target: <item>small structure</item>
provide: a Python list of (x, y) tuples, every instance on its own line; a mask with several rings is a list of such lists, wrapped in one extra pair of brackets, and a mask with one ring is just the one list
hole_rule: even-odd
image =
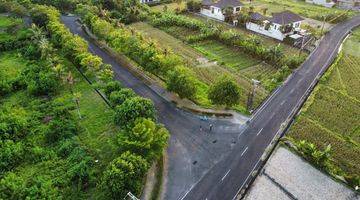
[(339, 8), (345, 9), (360, 10), (360, 0), (337, 0), (337, 4)]
[(287, 37), (296, 34), (303, 35), (305, 31), (300, 28), (301, 23), (304, 19), (298, 15), (295, 14), (289, 11), (284, 11), (282, 12), (273, 14), (272, 17), (267, 17), (255, 12), (250, 14), (250, 21), (246, 23), (246, 28), (249, 30), (271, 37), (276, 39), (282, 41)]
[(331, 0), (306, 0), (307, 3), (310, 3), (318, 5), (322, 5), (322, 6), (330, 8), (334, 6), (335, 4), (335, 2)]
[(221, 21), (225, 21), (227, 17), (231, 17), (227, 15), (233, 15), (233, 16), (239, 13), (243, 5), (239, 0), (219, 0), (215, 1), (209, 0), (203, 0), (201, 4), (201, 8), (200, 12), (201, 14)]

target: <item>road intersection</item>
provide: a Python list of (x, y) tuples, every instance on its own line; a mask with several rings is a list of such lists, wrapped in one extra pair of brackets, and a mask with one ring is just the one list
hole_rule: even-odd
[[(268, 146), (279, 137), (301, 107), (321, 76), (331, 64), (337, 54), (340, 45), (346, 35), (355, 27), (360, 25), (360, 15), (334, 26), (326, 35), (304, 63), (269, 97), (250, 119), (248, 124), (242, 126), (230, 120), (210, 118), (209, 123), (214, 124), (214, 127), (224, 127), (224, 129), (215, 128), (214, 133), (206, 137), (197, 133), (199, 128), (204, 122), (196, 115), (180, 110), (174, 105), (164, 99), (126, 69), (115, 62), (113, 58), (93, 43), (76, 22), (76, 17), (62, 17), (64, 24), (74, 33), (79, 35), (88, 41), (91, 52), (101, 57), (105, 63), (111, 64), (115, 73), (115, 78), (120, 81), (127, 87), (131, 88), (140, 95), (149, 98), (154, 102), (159, 114), (159, 121), (165, 124), (172, 134), (170, 145), (181, 145), (185, 155), (189, 155), (193, 160), (179, 160), (176, 165), (184, 165), (184, 169), (190, 166), (190, 171), (205, 169), (193, 177), (189, 177), (195, 181), (190, 185), (180, 185), (177, 189), (183, 190), (166, 195), (165, 199), (213, 200), (224, 199), (235, 199), (239, 193), (251, 179), (253, 171), (259, 167), (262, 161), (262, 157)], [(168, 191), (174, 189), (175, 185), (182, 182), (181, 177), (176, 180), (170, 180)], [(207, 159), (198, 158), (192, 154), (205, 156)], [(197, 168), (191, 166), (199, 162)], [(217, 143), (211, 147), (210, 143)], [(194, 175), (190, 172), (189, 176)]]

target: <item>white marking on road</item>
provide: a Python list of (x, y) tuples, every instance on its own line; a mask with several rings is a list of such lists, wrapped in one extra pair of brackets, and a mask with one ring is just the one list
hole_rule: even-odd
[(184, 195), (180, 200), (183, 200), (186, 196), (193, 188), (197, 183), (195, 185), (194, 183), (191, 187)]
[(223, 181), (230, 171), (231, 170), (230, 168), (222, 178), (221, 181)]
[(257, 136), (262, 132), (263, 128), (261, 128), (259, 132), (258, 131)]
[(270, 119), (274, 117), (275, 113), (272, 113), (270, 117)]
[(303, 79), (299, 79), (297, 82), (297, 84), (301, 83)]
[(285, 102), (287, 100), (283, 100), (280, 104), (282, 106)]
[(241, 154), (241, 156), (243, 156), (247, 150), (248, 148), (247, 146), (245, 149)]
[(292, 94), (294, 92), (295, 88), (293, 88), (292, 90), (291, 88), (290, 94)]

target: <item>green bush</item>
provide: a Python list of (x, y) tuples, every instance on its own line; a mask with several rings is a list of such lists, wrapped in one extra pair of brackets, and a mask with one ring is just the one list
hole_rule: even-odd
[(113, 106), (121, 105), (126, 99), (132, 98), (136, 96), (135, 92), (131, 89), (127, 88), (125, 88), (118, 91), (115, 91), (110, 94), (109, 100)]
[(112, 81), (110, 82), (109, 82), (102, 87), (104, 88), (102, 88), (106, 96), (109, 98), (111, 93), (117, 91), (121, 90), (122, 88), (121, 84), (117, 81)]
[(148, 118), (154, 120), (155, 120), (155, 115), (156, 113), (155, 108), (152, 102), (148, 99), (143, 98), (139, 97), (134, 97), (126, 100), (120, 105), (115, 107), (115, 123), (118, 125), (123, 127), (132, 126), (136, 119), (141, 118)]
[(214, 104), (221, 105), (225, 105), (229, 107), (236, 104), (240, 101), (240, 90), (239, 86), (235, 83), (235, 81), (230, 78), (226, 76), (219, 78), (210, 88), (209, 95), (208, 93), (208, 97)]
[(196, 84), (194, 76), (189, 69), (181, 66), (178, 66), (173, 70), (169, 72), (168, 77), (166, 84), (168, 90), (174, 92), (178, 94), (180, 98), (186, 98), (190, 99), (194, 98), (195, 94), (196, 94), (197, 90)]
[(125, 152), (119, 157), (113, 160), (109, 165), (103, 175), (101, 180), (103, 188), (109, 192), (112, 198), (116, 199), (120, 197), (124, 197), (129, 191), (136, 195), (139, 194), (141, 189), (143, 176), (148, 168), (148, 164), (145, 159), (140, 156), (138, 156), (129, 152)]
[(163, 149), (166, 147), (168, 138), (169, 138), (169, 134), (167, 130), (163, 126), (157, 125), (150, 119), (141, 118), (136, 120), (134, 127), (130, 130), (125, 132), (121, 132), (118, 136), (118, 140), (119, 148), (123, 151), (130, 151), (142, 156), (147, 159), (151, 163), (155, 160), (159, 158), (162, 154)]

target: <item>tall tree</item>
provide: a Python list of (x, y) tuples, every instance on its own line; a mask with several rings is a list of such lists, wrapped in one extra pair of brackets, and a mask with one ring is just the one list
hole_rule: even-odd
[(221, 105), (225, 105), (229, 107), (238, 103), (239, 103), (240, 97), (240, 91), (239, 87), (235, 82), (235, 81), (227, 76), (223, 76), (216, 81), (216, 83), (211, 86), (210, 89), (208, 96), (211, 101), (215, 104)]
[(129, 152), (125, 152), (119, 157), (113, 160), (109, 165), (103, 175), (102, 180), (102, 185), (105, 189), (109, 191), (112, 197), (116, 199), (124, 197), (128, 193), (126, 192), (131, 192), (135, 194), (139, 193), (141, 189), (143, 176), (148, 168), (148, 164), (145, 159), (140, 156), (138, 156)]

